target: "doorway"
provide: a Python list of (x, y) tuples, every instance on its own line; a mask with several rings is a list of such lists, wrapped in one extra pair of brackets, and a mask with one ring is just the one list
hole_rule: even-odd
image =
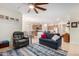
[(38, 43), (39, 41), (40, 35), (41, 37), (42, 28), (42, 24), (32, 24), (32, 45), (34, 43)]

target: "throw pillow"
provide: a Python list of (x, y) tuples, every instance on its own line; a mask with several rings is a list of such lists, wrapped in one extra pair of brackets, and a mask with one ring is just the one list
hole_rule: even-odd
[(56, 41), (57, 40), (61, 37), (57, 35), (54, 35), (52, 38), (52, 40)]
[(53, 34), (49, 32), (51, 31), (46, 31), (48, 32), (44, 32), (46, 35), (47, 39), (52, 39), (53, 35)]
[(41, 36), (41, 38), (46, 39), (47, 37), (47, 36), (44, 32)]

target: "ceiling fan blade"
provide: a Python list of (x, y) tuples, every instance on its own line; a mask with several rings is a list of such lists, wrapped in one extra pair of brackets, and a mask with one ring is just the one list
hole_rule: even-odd
[(47, 9), (37, 6), (35, 6), (36, 8), (44, 11)]
[(38, 12), (34, 7), (34, 11), (38, 14)]
[(35, 3), (35, 5), (44, 5), (49, 3)]
[(30, 8), (27, 12), (29, 13), (31, 10)]

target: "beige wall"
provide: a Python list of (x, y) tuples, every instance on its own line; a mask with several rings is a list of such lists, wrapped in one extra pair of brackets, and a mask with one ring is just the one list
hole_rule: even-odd
[[(71, 26), (70, 31), (70, 43), (73, 44), (79, 44), (79, 23), (77, 28), (72, 28)], [(79, 18), (77, 17), (72, 17), (75, 18), (70, 21), (72, 22), (79, 21)]]
[(11, 41), (10, 43), (12, 43), (12, 36), (13, 32), (16, 31), (21, 31), (22, 29), (22, 15), (20, 13), (10, 10), (4, 8), (0, 8), (0, 14), (3, 15), (16, 18), (20, 19), (20, 21), (19, 22), (15, 21), (12, 21), (4, 19), (0, 19), (0, 41), (7, 40)]

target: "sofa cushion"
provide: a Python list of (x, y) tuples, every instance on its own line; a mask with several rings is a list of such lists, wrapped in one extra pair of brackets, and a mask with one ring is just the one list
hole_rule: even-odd
[(59, 39), (61, 37), (57, 35), (54, 35), (52, 38), (53, 41), (55, 41)]
[(47, 34), (45, 35), (47, 35), (47, 39), (51, 39), (53, 36), (53, 34), (49, 33)]
[(22, 40), (18, 40), (18, 42), (25, 42), (27, 40), (23, 39)]
[(47, 39), (51, 39), (53, 37), (53, 33), (50, 33), (50, 31), (46, 31), (48, 32), (43, 32), (47, 35)]

